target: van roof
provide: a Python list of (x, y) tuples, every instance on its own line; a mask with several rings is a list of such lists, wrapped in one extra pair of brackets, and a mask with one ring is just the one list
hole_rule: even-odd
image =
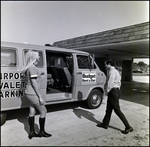
[(40, 49), (44, 49), (48, 50), (59, 51), (60, 49), (60, 52), (77, 53), (85, 54), (89, 54), (89, 53), (82, 51), (71, 49), (62, 48), (49, 46), (36, 45), (32, 44), (19, 43), (13, 42), (1, 41), (1, 46), (12, 47), (16, 48), (17, 47), (21, 47), (28, 48), (32, 49), (30, 48), (36, 49), (34, 48)]

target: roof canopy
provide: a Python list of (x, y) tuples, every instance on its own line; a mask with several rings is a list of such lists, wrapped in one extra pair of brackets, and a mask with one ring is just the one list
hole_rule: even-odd
[(85, 51), (96, 54), (96, 56), (102, 56), (100, 57), (110, 56), (114, 56), (122, 58), (129, 58), (144, 57), (148, 58), (149, 56), (149, 22), (145, 22), (145, 23), (138, 24), (121, 28), (106, 31), (93, 34), (91, 34), (70, 39), (60, 41), (56, 42), (53, 43), (52, 46), (70, 49), (76, 49)]

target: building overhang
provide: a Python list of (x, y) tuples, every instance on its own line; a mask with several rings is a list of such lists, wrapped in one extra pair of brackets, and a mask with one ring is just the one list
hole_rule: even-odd
[(121, 28), (96, 33), (78, 37), (70, 39), (54, 42), (52, 46), (55, 46), (63, 48), (80, 50), (95, 54), (96, 57), (110, 57), (118, 59), (122, 59), (145, 58), (149, 58), (149, 22), (145, 22), (145, 23), (138, 24)]
[(123, 59), (141, 58), (149, 58), (149, 39), (144, 39), (142, 40), (132, 41), (116, 43), (100, 45), (90, 46), (75, 48), (73, 49), (80, 50), (95, 54), (95, 57), (113, 57)]

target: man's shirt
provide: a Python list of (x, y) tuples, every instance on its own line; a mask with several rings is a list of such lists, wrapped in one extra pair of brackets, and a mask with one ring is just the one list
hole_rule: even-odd
[(106, 94), (108, 94), (108, 92), (111, 92), (109, 91), (113, 88), (119, 88), (120, 90), (121, 82), (121, 76), (117, 70), (116, 71), (115, 67), (111, 67), (109, 71), (108, 69), (107, 75), (106, 88)]

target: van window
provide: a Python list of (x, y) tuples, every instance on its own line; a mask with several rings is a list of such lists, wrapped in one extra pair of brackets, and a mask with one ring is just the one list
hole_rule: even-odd
[(73, 68), (73, 58), (71, 54), (57, 53), (53, 53), (49, 51), (47, 51), (46, 56), (47, 62), (47, 66), (63, 67), (68, 67)]
[(8, 67), (13, 67), (17, 65), (17, 60), (16, 49), (15, 48), (5, 47), (1, 47), (1, 66), (5, 66), (3, 67), (8, 66), (6, 67), (10, 66)]
[(83, 69), (89, 69), (90, 65), (89, 59), (88, 56), (78, 55), (77, 56), (78, 68)]
[[(38, 63), (37, 66), (37, 67), (41, 68), (40, 67), (42, 68), (44, 65), (44, 61), (42, 60), (44, 60), (43, 56), (43, 52), (38, 50), (34, 50), (40, 53), (39, 54), (40, 58)], [(24, 55), (23, 57), (24, 61), (24, 66), (26, 62), (25, 63), (26, 58), (25, 60), (26, 53), (28, 52), (28, 49), (26, 49), (22, 52), (25, 52), (23, 53)]]

